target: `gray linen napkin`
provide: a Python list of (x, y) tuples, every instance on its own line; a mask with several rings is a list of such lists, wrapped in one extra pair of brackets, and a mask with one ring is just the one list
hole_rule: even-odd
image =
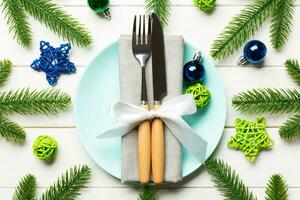
[[(141, 68), (138, 62), (132, 54), (131, 40), (131, 36), (127, 35), (121, 35), (119, 42), (119, 54), (120, 76), (120, 86), (121, 100), (125, 102), (137, 105), (140, 105), (141, 87)], [(182, 77), (183, 55), (183, 46), (184, 44), (182, 36), (166, 36), (165, 41), (166, 67), (168, 93), (164, 100), (182, 94)], [(165, 128), (165, 181), (174, 183), (180, 181), (182, 178), (182, 164), (181, 145), (168, 128)], [(121, 149), (122, 165), (121, 178), (122, 182), (138, 182), (137, 145), (137, 131), (136, 129), (122, 137), (122, 151)], [(152, 72), (152, 62), (150, 58), (146, 66), (147, 86), (147, 91), (150, 105), (152, 105), (153, 99)]]

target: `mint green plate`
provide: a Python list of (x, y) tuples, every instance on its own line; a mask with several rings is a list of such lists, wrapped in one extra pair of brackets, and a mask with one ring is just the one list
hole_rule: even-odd
[[(90, 63), (82, 77), (77, 93), (74, 107), (75, 113), (76, 124), (79, 131), (80, 139), (88, 153), (99, 166), (113, 176), (121, 178), (121, 138), (99, 139), (95, 138), (98, 134), (113, 127), (117, 123), (108, 115), (111, 103), (119, 100), (119, 74), (118, 51), (118, 43), (116, 42), (109, 46), (97, 55), (94, 60)], [(218, 144), (224, 129), (226, 114), (226, 98), (225, 91), (217, 71), (210, 59), (205, 55), (203, 61), (206, 72), (206, 76), (204, 84), (211, 92), (212, 96), (210, 103), (205, 109), (199, 110), (196, 114), (184, 118), (198, 134), (208, 142), (207, 152), (206, 157), (208, 158), (213, 152)], [(202, 165), (199, 161), (183, 148), (183, 160), (182, 164), (184, 177), (190, 174)], [(190, 61), (198, 50), (186, 43), (184, 49), (184, 62)]]

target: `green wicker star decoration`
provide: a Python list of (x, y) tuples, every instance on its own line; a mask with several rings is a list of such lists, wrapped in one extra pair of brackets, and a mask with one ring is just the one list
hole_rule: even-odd
[(266, 122), (265, 118), (259, 118), (254, 121), (249, 121), (242, 119), (236, 119), (235, 124), (236, 131), (236, 135), (230, 139), (229, 143), (228, 144), (229, 147), (238, 150), (242, 150), (248, 162), (253, 163), (259, 154), (262, 149), (269, 149), (273, 146), (274, 142), (270, 137), (266, 131)]

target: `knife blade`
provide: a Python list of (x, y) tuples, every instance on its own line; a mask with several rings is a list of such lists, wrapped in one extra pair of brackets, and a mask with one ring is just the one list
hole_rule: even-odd
[(166, 72), (165, 54), (164, 41), (164, 35), (162, 26), (160, 21), (158, 17), (154, 12), (152, 15), (152, 23), (153, 27), (152, 32), (152, 62), (153, 84), (153, 88), (154, 104), (159, 104), (162, 100), (167, 94)]
[[(154, 101), (153, 105), (153, 109), (155, 110), (159, 109), (161, 101), (167, 94), (166, 71), (165, 54), (163, 29), (159, 19), (157, 15), (153, 13), (152, 16), (152, 34), (151, 38), (152, 44), (152, 57), (153, 95)], [(154, 184), (160, 184), (164, 181), (165, 159), (164, 129), (164, 125), (163, 121), (159, 118), (152, 119), (151, 136), (152, 174)]]

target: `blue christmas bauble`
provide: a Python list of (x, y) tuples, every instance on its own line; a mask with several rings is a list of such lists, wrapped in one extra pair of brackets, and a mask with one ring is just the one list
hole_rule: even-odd
[(264, 43), (258, 40), (252, 40), (247, 43), (244, 48), (244, 57), (249, 63), (254, 64), (258, 64), (262, 62), (263, 62), (266, 57), (267, 53), (267, 49)]
[(205, 71), (203, 65), (198, 61), (196, 59), (185, 64), (183, 68), (183, 75), (185, 80), (190, 83), (198, 82), (202, 82), (204, 79)]

